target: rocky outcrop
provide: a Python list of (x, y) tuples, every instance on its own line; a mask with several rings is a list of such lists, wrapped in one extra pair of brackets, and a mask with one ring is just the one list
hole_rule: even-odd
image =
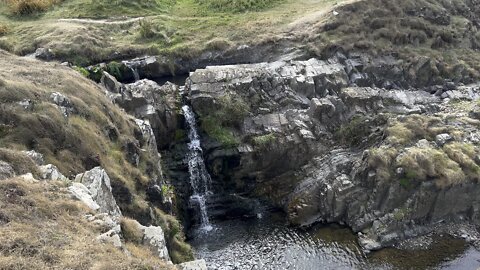
[[(387, 90), (374, 87), (355, 87), (349, 79), (347, 68), (335, 61), (327, 62), (314, 59), (306, 61), (280, 62), (245, 65), (212, 67), (192, 73), (189, 79), (189, 97), (195, 112), (199, 114), (200, 122), (206, 118), (215, 116), (215, 112), (224, 110), (230, 116), (229, 108), (241, 101), (248, 105), (247, 111), (235, 126), (227, 124), (222, 127), (239, 141), (235, 148), (214, 144), (207, 144), (208, 157), (214, 175), (227, 179), (242, 179), (241, 183), (253, 184), (270, 180), (279, 177), (289, 179), (284, 188), (263, 191), (279, 198), (287, 195), (280, 190), (290, 190), (297, 180), (291, 172), (298, 169), (317, 155), (327, 152), (335, 145), (335, 133), (341, 125), (347, 123), (356, 115), (367, 116), (383, 113), (415, 113), (437, 111), (441, 98), (422, 91)], [(282, 181), (272, 181), (281, 186)]]
[(51, 102), (58, 106), (59, 110), (62, 112), (65, 117), (67, 117), (72, 114), (75, 113), (75, 109), (72, 103), (69, 98), (60, 93), (56, 92), (52, 92), (54, 93), (51, 93), (50, 98)]
[(100, 167), (97, 167), (93, 169), (84, 173), (80, 174), (75, 177), (75, 182), (78, 183), (83, 184), (87, 189), (92, 198), (99, 206), (98, 211), (102, 213), (107, 213), (114, 217), (118, 218), (121, 216), (121, 212), (114, 198), (112, 193), (112, 189), (110, 179), (105, 170)]
[[(478, 98), (478, 87), (474, 85), (453, 87), (449, 85), (423, 89), (401, 89), (403, 82), (397, 77), (364, 68), (362, 61), (338, 58), (327, 61), (316, 60), (266, 63), (246, 65), (209, 67), (192, 73), (187, 83), (188, 97), (203, 129), (207, 161), (216, 186), (221, 186), (224, 191), (261, 196), (284, 208), (292, 224), (304, 226), (317, 222), (333, 222), (347, 225), (360, 235), (360, 243), (367, 249), (377, 249), (431, 230), (434, 224), (444, 221), (467, 220), (478, 222), (478, 210), (480, 203), (476, 198), (480, 190), (474, 179), (479, 176), (467, 174), (466, 180), (444, 186), (445, 179), (434, 173), (420, 181), (402, 165), (394, 165), (421, 147), (428, 147), (420, 153), (433, 153), (452, 160), (440, 161), (453, 166), (451, 162), (461, 162), (453, 147), (460, 147), (454, 142), (467, 144), (466, 149), (475, 149), (476, 120), (464, 118), (465, 112), (452, 113), (457, 109), (449, 101), (474, 100)], [(372, 169), (371, 158), (374, 152), (396, 147), (400, 148), (389, 165), (388, 177)], [(410, 121), (408, 116), (418, 119), (435, 115), (429, 127), (422, 124), (409, 124), (406, 132), (419, 132), (402, 138), (403, 127), (394, 125), (395, 121)], [(448, 202), (460, 197), (462, 203), (448, 207)], [(469, 166), (477, 167), (480, 161), (468, 161)], [(473, 160), (476, 150), (466, 150)], [(452, 115), (464, 120), (450, 122)], [(389, 138), (388, 134), (395, 134), (400, 138)], [(400, 139), (405, 145), (397, 146)], [(461, 166), (454, 169), (460, 174)], [(217, 125), (209, 125), (209, 121)]]
[[(161, 55), (155, 56), (146, 56), (120, 62), (120, 76), (123, 82), (138, 80), (138, 78), (156, 80), (161, 78), (181, 75), (185, 75), (192, 71), (214, 65), (221, 65), (245, 63), (255, 63), (269, 61), (297, 59), (303, 57), (305, 53), (297, 49), (286, 44), (259, 44), (250, 46), (245, 44), (228, 49), (210, 50), (203, 51), (194, 57), (184, 57), (180, 56), (176, 57), (166, 56)], [(99, 68), (106, 68), (106, 64), (95, 65), (88, 68), (93, 71)]]
[(112, 76), (104, 71), (101, 82), (107, 90), (106, 93), (109, 98), (124, 109), (130, 114), (137, 118), (135, 122), (139, 128), (139, 145), (130, 143), (126, 145), (127, 155), (132, 164), (139, 165), (139, 161), (141, 153), (147, 153), (150, 158), (147, 164), (149, 175), (152, 181), (146, 192), (150, 201), (160, 203), (164, 211), (171, 213), (173, 204), (171, 195), (162, 191), (162, 185), (168, 185), (163, 173), (162, 157), (158, 149), (163, 149), (171, 144), (176, 134), (177, 120), (176, 105), (179, 87), (170, 83), (160, 86), (156, 82), (148, 80), (143, 80), (130, 84), (124, 84), (120, 83)]
[(176, 110), (176, 105), (179, 89), (177, 85), (167, 83), (161, 86), (154, 81), (146, 80), (141, 80), (131, 84), (121, 84), (112, 76), (105, 72), (101, 80), (104, 87), (108, 90), (107, 94), (113, 102), (117, 104), (124, 109), (130, 114), (141, 120), (148, 120), (156, 138), (158, 147), (162, 149), (169, 145), (174, 138), (177, 125)]

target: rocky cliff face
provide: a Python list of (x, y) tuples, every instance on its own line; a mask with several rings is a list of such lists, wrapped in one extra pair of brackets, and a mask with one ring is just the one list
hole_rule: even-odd
[[(335, 222), (348, 225), (361, 236), (361, 243), (367, 249), (377, 249), (391, 244), (398, 240), (423, 233), (431, 229), (431, 225), (442, 221), (467, 220), (478, 222), (477, 181), (479, 177), (478, 120), (474, 118), (473, 100), (478, 98), (479, 86), (459, 86), (447, 84), (440, 86), (430, 86), (424, 89), (403, 89), (409, 85), (405, 81), (364, 70), (365, 63), (357, 59), (342, 59), (338, 57), (327, 61), (316, 60), (267, 63), (244, 65), (209, 67), (191, 73), (187, 85), (188, 97), (199, 118), (206, 139), (206, 152), (209, 168), (218, 185), (228, 192), (265, 198), (285, 209), (292, 224), (307, 225), (317, 222)], [(454, 206), (448, 206), (454, 200), (459, 202)]]

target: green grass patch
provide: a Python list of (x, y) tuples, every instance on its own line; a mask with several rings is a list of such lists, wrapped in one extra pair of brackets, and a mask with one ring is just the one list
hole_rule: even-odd
[(227, 146), (232, 146), (240, 143), (239, 139), (235, 137), (233, 131), (241, 126), (245, 117), (247, 116), (250, 108), (246, 102), (239, 95), (232, 93), (227, 93), (217, 99), (215, 108), (211, 108), (211, 110), (200, 115), (201, 125), (202, 130), (207, 133), (208, 136)]
[(211, 10), (223, 12), (231, 12), (233, 13), (251, 11), (258, 11), (270, 8), (284, 1), (282, 0), (196, 0), (194, 1), (202, 5)]
[(63, 4), (57, 7), (50, 15), (51, 16), (60, 17), (58, 16), (66, 17), (89, 18), (104, 18), (118, 16), (118, 17), (125, 16), (150, 16), (165, 13), (177, 2), (174, 0), (98, 0), (94, 1), (90, 0), (74, 0), (72, 1), (67, 1)]
[(83, 75), (84, 77), (89, 78), (90, 76), (90, 72), (86, 69), (82, 67), (76, 66), (74, 66), (73, 69)]
[(260, 148), (266, 148), (270, 145), (276, 141), (276, 136), (274, 133), (270, 133), (268, 134), (262, 135), (254, 137), (252, 140), (254, 145)]
[(341, 126), (337, 133), (341, 141), (346, 144), (352, 146), (357, 146), (361, 144), (370, 133), (369, 127), (367, 123), (368, 119), (364, 116), (360, 115), (355, 115), (348, 123)]
[(232, 131), (225, 127), (219, 123), (219, 119), (212, 116), (209, 116), (202, 118), (201, 125), (202, 130), (207, 133), (208, 136), (226, 146), (234, 146), (239, 144), (239, 140), (233, 135)]

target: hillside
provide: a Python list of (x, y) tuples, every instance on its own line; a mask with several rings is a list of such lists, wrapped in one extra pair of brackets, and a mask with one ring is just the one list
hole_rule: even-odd
[[(442, 268), (442, 263), (469, 262), (480, 253), (480, 132), (480, 2), (473, 0), (137, 0), (0, 0), (0, 269), (207, 269), (229, 270), (234, 269), (310, 269), (312, 262), (327, 268), (395, 269)], [(380, 254), (402, 254), (418, 252), (419, 263), (399, 263)]]
[[(68, 182), (51, 185), (42, 183), (23, 189), (25, 185), (18, 180), (1, 184), (6, 187), (20, 185), (19, 191), (35, 209), (10, 209), (11, 202), (8, 196), (1, 202), (6, 212), (2, 212), (2, 217), (6, 217), (6, 223), (2, 223), (2, 230), (17, 230), (18, 223), (25, 223), (34, 234), (39, 227), (50, 228), (49, 217), (65, 219), (66, 226), (74, 226), (72, 222), (86, 212), (74, 202), (65, 199), (65, 189), (78, 174), (99, 166), (104, 168), (111, 179), (112, 192), (124, 216), (138, 220), (144, 225), (161, 225), (168, 235), (167, 244), (174, 262), (182, 262), (191, 259), (191, 251), (185, 243), (179, 222), (162, 211), (163, 205), (157, 202), (150, 201), (146, 194), (147, 188), (156, 184), (161, 185), (165, 183), (161, 170), (157, 165), (159, 157), (156, 149), (146, 151), (141, 149), (148, 146), (148, 139), (132, 117), (126, 114), (108, 100), (101, 88), (72, 69), (56, 63), (45, 63), (27, 58), (22, 58), (0, 51), (0, 101), (0, 156), (3, 163), (1, 179), (32, 173), (34, 178), (39, 179), (53, 175), (51, 171), (47, 175), (25, 151), (33, 151), (41, 153), (41, 163), (52, 164), (67, 178), (50, 176), (56, 179), (63, 179)], [(53, 197), (58, 189), (59, 202), (46, 203), (40, 194), (43, 189), (51, 190)], [(64, 211), (61, 207), (58, 214), (54, 212), (57, 204), (63, 204), (68, 208)], [(92, 234), (96, 231), (85, 225), (85, 234)], [(65, 231), (75, 237), (87, 237), (82, 235), (75, 235), (75, 231)], [(2, 257), (10, 254), (8, 249), (2, 249)], [(32, 217), (21, 211), (34, 211)], [(45, 236), (47, 240), (56, 236), (52, 234)], [(55, 266), (63, 261), (52, 261)], [(73, 249), (73, 254), (83, 251)], [(24, 256), (15, 253), (10, 256)], [(37, 200), (40, 208), (36, 210)], [(30, 218), (39, 218), (34, 220), (30, 223)], [(19, 239), (24, 242), (30, 239)]]

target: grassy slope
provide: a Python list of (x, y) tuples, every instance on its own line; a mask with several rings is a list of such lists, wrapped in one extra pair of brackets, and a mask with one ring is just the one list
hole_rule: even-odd
[[(183, 237), (178, 222), (163, 213), (146, 200), (145, 191), (150, 182), (149, 167), (153, 167), (150, 160), (154, 160), (146, 154), (141, 156), (140, 166), (136, 167), (127, 161), (125, 145), (129, 142), (137, 142), (135, 134), (141, 134), (132, 118), (111, 103), (105, 96), (101, 88), (71, 69), (54, 63), (46, 63), (26, 58), (17, 57), (0, 50), (0, 159), (12, 163), (19, 174), (28, 172), (32, 166), (20, 151), (33, 149), (43, 154), (46, 162), (54, 164), (68, 177), (84, 171), (94, 166), (100, 165), (106, 169), (112, 180), (113, 192), (124, 214), (137, 219), (142, 223), (156, 223), (166, 230), (177, 255), (178, 261), (191, 257), (189, 248), (182, 243)], [(58, 92), (70, 98), (76, 112), (66, 119), (57, 107), (52, 104), (49, 97), (52, 92)], [(32, 110), (26, 110), (16, 103), (27, 98), (33, 102)], [(151, 217), (150, 207), (154, 208), (155, 218)], [(119, 136), (109, 136), (114, 129)]]
[[(276, 35), (283, 33), (283, 28), (297, 19), (344, 1), (324, 0), (289, 0), (281, 1), (270, 8), (260, 11), (239, 13), (232, 11), (221, 11), (208, 9), (205, 5), (198, 4), (195, 0), (168, 0), (146, 1), (146, 5), (128, 5), (111, 1), (96, 1), (94, 5), (90, 0), (67, 0), (62, 4), (39, 16), (23, 18), (9, 16), (7, 8), (0, 2), (0, 23), (7, 24), (10, 31), (0, 41), (0, 46), (18, 54), (24, 54), (34, 51), (35, 48), (45, 46), (52, 48), (65, 59), (81, 64), (96, 62), (116, 57), (114, 52), (118, 52), (126, 57), (147, 53), (151, 54), (177, 52), (183, 54), (218, 46), (225, 47), (232, 43), (250, 43), (274, 39)], [(147, 16), (150, 23), (148, 27), (155, 34), (146, 38), (141, 36), (139, 23), (129, 23), (121, 25), (103, 25), (56, 21), (61, 18), (88, 18), (99, 19), (107, 17), (118, 17), (119, 15), (131, 17), (140, 17)]]
[(424, 78), (424, 80), (442, 78), (463, 77), (466, 81), (480, 78), (480, 35), (478, 22), (480, 11), (480, 7), (477, 1), (467, 0), (364, 0), (338, 9), (340, 14), (326, 22), (314, 23), (304, 29), (298, 29), (297, 34), (310, 49), (313, 56), (324, 56), (328, 49), (340, 48), (344, 51), (364, 52), (370, 55), (393, 55), (405, 61), (404, 65), (415, 64), (420, 57), (429, 57), (432, 61), (432, 67), (435, 78)]
[(103, 230), (82, 217), (91, 212), (82, 203), (72, 200), (65, 187), (65, 183), (57, 182), (51, 182), (27, 183), (19, 178), (0, 181), (0, 269), (106, 269), (173, 269), (164, 262), (156, 258), (148, 249), (139, 245), (128, 244), (127, 247), (133, 256), (127, 256), (120, 250), (109, 244), (101, 244), (94, 240)]

